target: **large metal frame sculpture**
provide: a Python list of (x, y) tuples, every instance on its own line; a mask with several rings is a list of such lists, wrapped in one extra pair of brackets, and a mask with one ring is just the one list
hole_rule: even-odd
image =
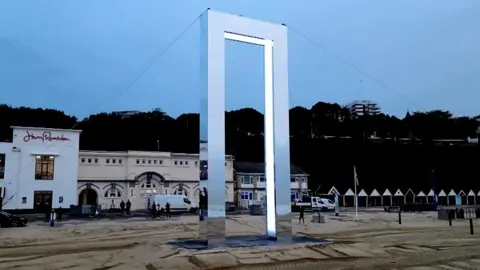
[(265, 165), (266, 187), (266, 234), (270, 239), (279, 240), (291, 240), (292, 233), (290, 199), (290, 161), (289, 128), (288, 60), (287, 43), (287, 26), (265, 22), (234, 15), (207, 10), (201, 17), (201, 82), (200, 137), (202, 148), (200, 152), (201, 187), (202, 193), (200, 225), (200, 238), (210, 245), (224, 244), (225, 236), (225, 201), (224, 197), (225, 187), (225, 39), (263, 46), (265, 64), (264, 68), (265, 88)]

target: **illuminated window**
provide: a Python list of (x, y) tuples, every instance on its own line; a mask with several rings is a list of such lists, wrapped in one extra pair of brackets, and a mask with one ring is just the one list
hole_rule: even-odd
[(54, 176), (54, 156), (36, 156), (35, 175), (35, 180), (53, 180)]

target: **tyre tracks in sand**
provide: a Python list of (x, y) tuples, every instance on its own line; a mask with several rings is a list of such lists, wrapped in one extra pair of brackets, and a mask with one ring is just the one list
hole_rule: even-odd
[[(232, 251), (228, 253), (237, 259), (237, 263), (242, 264), (226, 267), (216, 267), (212, 265), (202, 265), (204, 269), (233, 269), (237, 270), (246, 269), (287, 269), (306, 270), (329, 269), (445, 269), (480, 269), (480, 238), (476, 236), (471, 236), (466, 233), (464, 228), (400, 228), (391, 228), (359, 230), (323, 235), (324, 237), (334, 241), (332, 245), (318, 245), (299, 247), (293, 250), (258, 252), (257, 263), (249, 263), (241, 260), (242, 256)], [(299, 255), (295, 259), (293, 255)], [(203, 260), (197, 256), (197, 260)]]

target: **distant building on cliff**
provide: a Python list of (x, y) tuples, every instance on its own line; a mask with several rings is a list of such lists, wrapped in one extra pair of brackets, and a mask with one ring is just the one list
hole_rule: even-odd
[(357, 100), (347, 105), (347, 108), (349, 108), (352, 114), (352, 116), (357, 117), (367, 115), (376, 115), (380, 113), (380, 108), (377, 103), (374, 102), (369, 100)]

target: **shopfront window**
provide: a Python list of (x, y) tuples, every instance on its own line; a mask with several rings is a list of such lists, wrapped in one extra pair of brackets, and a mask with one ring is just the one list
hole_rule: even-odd
[(54, 176), (54, 156), (36, 156), (35, 175), (35, 179), (38, 180), (53, 180)]

